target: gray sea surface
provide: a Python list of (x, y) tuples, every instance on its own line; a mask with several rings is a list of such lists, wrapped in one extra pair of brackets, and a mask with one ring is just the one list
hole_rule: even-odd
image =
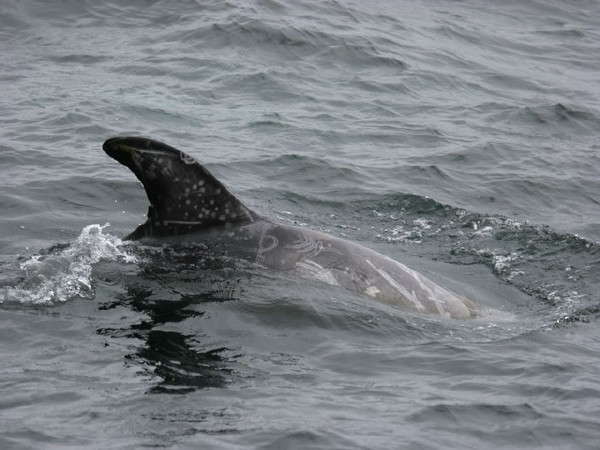
[[(1, 449), (103, 448), (364, 449), (598, 448), (600, 436), (600, 40), (600, 2), (587, 0), (465, 1), (138, 1), (134, 2), (3, 0), (0, 6), (0, 432)], [(467, 322), (414, 314), (332, 286), (246, 266), (223, 264), (215, 254), (201, 257), (177, 247), (150, 248), (121, 240), (146, 218), (148, 199), (134, 175), (102, 152), (103, 141), (115, 135), (140, 135), (163, 141), (194, 156), (250, 208), (277, 221), (323, 231), (371, 247), (497, 312)]]

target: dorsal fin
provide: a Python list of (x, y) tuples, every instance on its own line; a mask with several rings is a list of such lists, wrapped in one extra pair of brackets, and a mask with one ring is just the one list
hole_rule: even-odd
[(103, 146), (104, 151), (110, 156), (130, 169), (143, 184), (150, 203), (147, 222), (136, 229), (126, 239), (135, 239), (176, 235), (194, 232), (207, 227), (243, 222), (252, 222), (257, 215), (247, 208), (201, 165), (189, 155), (165, 144), (145, 138), (135, 137), (116, 137), (107, 140)]

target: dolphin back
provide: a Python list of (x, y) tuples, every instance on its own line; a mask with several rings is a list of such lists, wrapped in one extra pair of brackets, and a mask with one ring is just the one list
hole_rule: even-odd
[(147, 216), (147, 222), (141, 225), (125, 239), (138, 239), (171, 236), (191, 233), (206, 228), (221, 225), (236, 224), (254, 221), (255, 214), (247, 208), (201, 165), (195, 159), (183, 152), (158, 141), (139, 137), (116, 137), (107, 140), (103, 146), (104, 151), (110, 156), (130, 169), (143, 184), (150, 204)]

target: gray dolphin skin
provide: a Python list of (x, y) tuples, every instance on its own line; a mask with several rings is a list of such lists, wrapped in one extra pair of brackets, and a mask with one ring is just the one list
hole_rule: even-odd
[(116, 137), (107, 140), (102, 147), (107, 154), (130, 169), (143, 184), (150, 203), (146, 222), (133, 231), (126, 239), (147, 242), (206, 242), (226, 255), (245, 260), (270, 269), (284, 272), (342, 287), (411, 311), (461, 319), (476, 317), (482, 313), (481, 306), (436, 284), (421, 274), (390, 258), (358, 244), (312, 230), (272, 222), (247, 208), (201, 165), (189, 155), (165, 144), (141, 137)]

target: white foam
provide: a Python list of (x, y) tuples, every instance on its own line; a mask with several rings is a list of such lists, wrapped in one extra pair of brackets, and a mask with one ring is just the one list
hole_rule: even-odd
[(0, 303), (7, 302), (13, 302), (25, 304), (52, 304), (58, 302), (64, 302), (76, 297), (91, 298), (95, 296), (92, 281), (92, 269), (94, 264), (102, 260), (137, 263), (136, 257), (123, 248), (121, 239), (102, 231), (111, 224), (106, 223), (103, 227), (97, 224), (86, 226), (78, 237), (67, 247), (55, 253), (47, 255), (35, 255), (20, 265), (25, 274), (24, 280), (14, 287), (7, 287), (0, 291)]

